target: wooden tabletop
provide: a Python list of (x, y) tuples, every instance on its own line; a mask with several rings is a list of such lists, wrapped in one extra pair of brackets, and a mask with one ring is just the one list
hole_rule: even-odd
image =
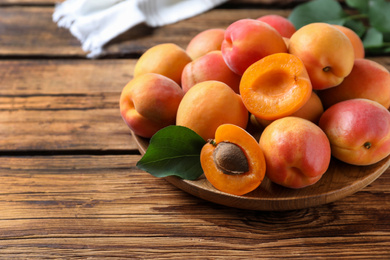
[[(211, 203), (193, 196), (160, 179), (138, 169), (135, 164), (141, 157), (129, 130), (120, 117), (118, 103), (122, 88), (131, 79), (136, 59), (148, 48), (159, 43), (172, 42), (184, 47), (195, 34), (210, 27), (225, 27), (239, 18), (255, 18), (270, 13), (287, 16), (297, 1), (264, 1), (258, 0), (232, 1), (206, 13), (165, 27), (152, 29), (142, 25), (124, 33), (107, 46), (105, 56), (99, 59), (86, 59), (78, 41), (65, 29), (59, 28), (52, 21), (55, 0), (1, 0), (0, 5), (0, 224), (0, 259), (53, 259), (102, 258), (121, 259), (125, 258), (146, 259), (249, 259), (292, 258), (325, 259), (333, 257), (337, 259), (390, 259), (390, 169), (386, 170), (379, 178), (361, 191), (332, 203), (306, 209), (271, 212), (243, 210)], [(390, 69), (390, 56), (384, 57), (369, 57)]]

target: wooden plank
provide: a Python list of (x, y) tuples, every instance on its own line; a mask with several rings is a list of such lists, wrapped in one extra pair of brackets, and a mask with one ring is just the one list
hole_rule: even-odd
[(131, 78), (135, 60), (20, 60), (3, 61), (0, 64), (0, 127), (0, 151), (4, 152), (53, 150), (57, 151), (70, 150), (136, 150), (135, 144), (130, 136), (130, 131), (121, 118), (119, 112), (119, 98), (122, 89)]
[(58, 60), (32, 59), (34, 60), (0, 60), (0, 95), (11, 97), (23, 97), (48, 95), (52, 94), (56, 95), (61, 94), (79, 94), (120, 93), (127, 82), (133, 78), (133, 72), (136, 61), (131, 59), (111, 60), (106, 59), (102, 60), (74, 60), (72, 59)]
[[(53, 22), (51, 17), (54, 9), (51, 7), (36, 7), (15, 6), (6, 8), (0, 8), (0, 14), (2, 26), (0, 29), (0, 55), (5, 57), (10, 56), (41, 56), (46, 57), (57, 56), (85, 57), (85, 53), (81, 48), (80, 42), (74, 37), (70, 33), (67, 29), (60, 28)], [(193, 36), (203, 30), (214, 27), (226, 27), (231, 23), (236, 20), (249, 17), (256, 18), (265, 14), (272, 13), (280, 14), (286, 16), (289, 10), (242, 9), (232, 9), (215, 9), (198, 16), (167, 26), (156, 28), (150, 28), (142, 24), (122, 34), (107, 45), (106, 55), (110, 57), (114, 56), (133, 55), (139, 55), (149, 48), (159, 43), (174, 42), (184, 48)]]
[(193, 259), (198, 257), (201, 250), (204, 257), (223, 259), (228, 253), (230, 258), (250, 258), (257, 254), (267, 258), (283, 259), (294, 256), (315, 258), (328, 254), (338, 258), (350, 257), (366, 259), (374, 257), (384, 259), (389, 257), (390, 238), (389, 201), (390, 170), (386, 171), (377, 181), (361, 191), (342, 200), (329, 204), (307, 209), (281, 212), (265, 212), (234, 209), (210, 203), (182, 192), (165, 181), (138, 170), (134, 164), (140, 159), (139, 155), (93, 156), (72, 156), (0, 157), (0, 206), (2, 210), (0, 217), (0, 253), (3, 258), (34, 259), (45, 257), (59, 258), (80, 257), (113, 257), (158, 258), (162, 255), (168, 259)]

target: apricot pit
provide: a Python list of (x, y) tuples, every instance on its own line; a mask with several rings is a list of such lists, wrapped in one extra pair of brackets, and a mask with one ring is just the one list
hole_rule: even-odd
[(201, 150), (201, 166), (208, 181), (217, 189), (223, 192), (235, 195), (243, 195), (252, 191), (260, 185), (265, 175), (266, 167), (264, 154), (255, 138), (244, 129), (236, 125), (230, 124), (222, 124), (217, 129), (215, 133), (215, 139), (206, 143)]
[[(244, 153), (241, 148), (237, 145), (233, 143), (227, 142), (220, 142), (216, 147), (213, 153), (213, 158), (216, 165), (219, 170), (226, 174), (234, 175), (238, 174), (242, 174), (249, 171), (248, 161)], [(216, 142), (212, 142), (212, 144), (214, 143)]]

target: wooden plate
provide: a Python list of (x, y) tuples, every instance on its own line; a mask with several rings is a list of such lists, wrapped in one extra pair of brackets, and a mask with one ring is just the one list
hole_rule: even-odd
[[(388, 157), (373, 165), (367, 166), (355, 166), (347, 164), (333, 158), (328, 169), (319, 182), (306, 188), (298, 189), (289, 189), (273, 183), (265, 177), (260, 186), (254, 191), (243, 196), (232, 195), (219, 191), (212, 186), (203, 175), (198, 179), (194, 181), (184, 180), (174, 176), (165, 177), (166, 180), (175, 186), (193, 195), (211, 202), (223, 205), (237, 208), (254, 210), (275, 211), (290, 210), (306, 208), (328, 203), (338, 200), (354, 193), (360, 190), (368, 185), (378, 178), (390, 165), (390, 155)], [(149, 140), (138, 136), (132, 133), (141, 154), (144, 154), (149, 144)]]

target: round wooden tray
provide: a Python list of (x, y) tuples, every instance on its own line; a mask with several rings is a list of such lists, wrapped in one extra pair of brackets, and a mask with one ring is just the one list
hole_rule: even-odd
[[(390, 155), (378, 163), (368, 166), (356, 166), (347, 164), (333, 158), (327, 171), (320, 180), (316, 184), (300, 189), (289, 189), (273, 183), (266, 177), (257, 189), (243, 196), (238, 196), (225, 193), (214, 188), (203, 175), (198, 179), (194, 181), (186, 180), (181, 179), (175, 176), (165, 177), (166, 180), (175, 186), (193, 195), (211, 202), (227, 206), (244, 209), (270, 211), (275, 211), (290, 210), (306, 208), (328, 203), (338, 200), (354, 193), (360, 190), (368, 185), (378, 178), (390, 165)], [(132, 133), (141, 154), (144, 154), (149, 144), (149, 140), (138, 136)]]

